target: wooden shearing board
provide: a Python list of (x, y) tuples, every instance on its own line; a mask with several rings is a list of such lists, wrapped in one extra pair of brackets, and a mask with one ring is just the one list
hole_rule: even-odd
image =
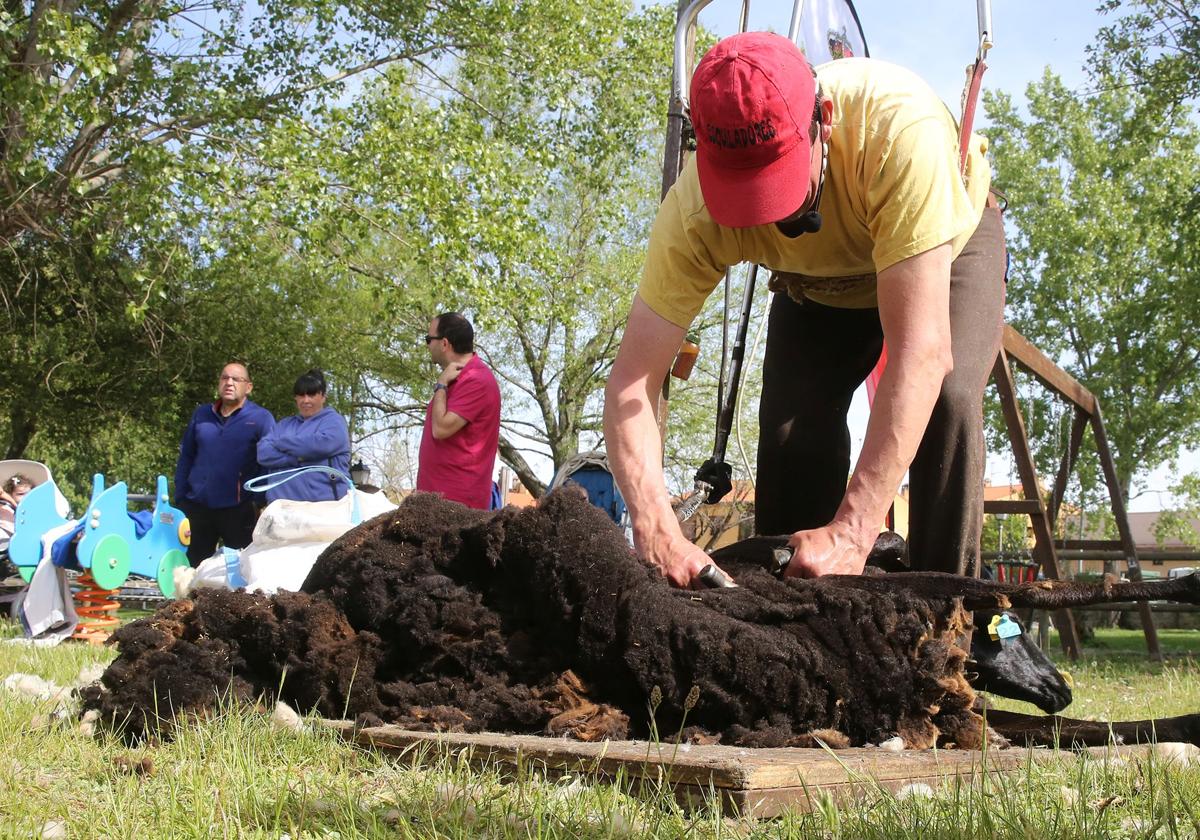
[[(697, 807), (718, 797), (725, 808), (747, 816), (772, 817), (786, 810), (808, 810), (815, 800), (827, 795), (845, 803), (882, 789), (894, 792), (909, 784), (926, 784), (935, 789), (959, 780), (965, 784), (987, 773), (1021, 772), (1029, 763), (1073, 757), (1074, 753), (1013, 748), (986, 752), (959, 750), (887, 751), (876, 747), (836, 750), (789, 748), (759, 749), (714, 745), (676, 745), (631, 741), (586, 743), (542, 736), (415, 732), (388, 725), (355, 730), (351, 722), (330, 720), (323, 723), (351, 741), (420, 762), (433, 754), (468, 755), (472, 763), (514, 768), (534, 766), (555, 773), (577, 773), (601, 780), (626, 779), (637, 785), (669, 784), (679, 802)], [(1097, 760), (1144, 750), (1141, 746), (1085, 749)]]

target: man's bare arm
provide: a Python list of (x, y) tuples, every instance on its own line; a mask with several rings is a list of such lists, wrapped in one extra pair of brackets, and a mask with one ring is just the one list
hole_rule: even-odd
[(445, 389), (439, 389), (434, 396), (431, 412), (432, 426), (431, 431), (434, 439), (443, 440), (452, 436), (466, 426), (467, 420), (459, 415), (447, 409), (447, 398)]
[(686, 331), (654, 313), (640, 297), (635, 298), (620, 348), (605, 390), (604, 428), (609, 462), (630, 513), (635, 546), (641, 556), (658, 567), (675, 586), (690, 586), (700, 569), (710, 561), (707, 555), (684, 537), (671, 505), (663, 477), (661, 440), (656, 418), (656, 407), (661, 384), (684, 337)]
[(447, 366), (438, 377), (437, 384), (443, 387), (436, 388), (431, 406), (432, 434), (435, 439), (442, 440), (450, 437), (466, 426), (467, 420), (461, 416), (448, 410), (448, 386), (457, 380), (465, 365), (461, 363), (454, 363)]
[(888, 349), (888, 363), (877, 390), (860, 456), (843, 500), (829, 526), (793, 534), (791, 543), (796, 552), (788, 574), (810, 576), (833, 573), (859, 574), (901, 480), (919, 446), (946, 375), (953, 367), (949, 313), (950, 246), (945, 244), (895, 264), (878, 274), (879, 312)]

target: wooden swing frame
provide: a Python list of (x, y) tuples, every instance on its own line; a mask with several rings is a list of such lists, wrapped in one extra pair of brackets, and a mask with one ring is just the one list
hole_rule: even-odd
[[(1034, 534), (1033, 556), (1047, 579), (1061, 579), (1057, 549), (1122, 550), (1128, 578), (1135, 581), (1142, 579), (1141, 567), (1098, 398), (1009, 325), (1005, 325), (1001, 346), (992, 372), (1023, 491), (1024, 499), (984, 501), (984, 512), (996, 514), (1024, 514), (1029, 516)], [(1070, 438), (1048, 502), (1042, 498), (1024, 421), (1019, 407), (1010, 359), (1052, 393), (1072, 406), (1074, 416)], [(1085, 430), (1090, 425), (1119, 534), (1118, 540), (1055, 540), (1053, 534), (1068, 482), (1076, 465)], [(1065, 609), (1053, 613), (1064, 650), (1073, 661), (1080, 656), (1080, 640), (1071, 612)], [(1137, 605), (1150, 657), (1157, 662), (1163, 659), (1149, 602), (1138, 600)]]

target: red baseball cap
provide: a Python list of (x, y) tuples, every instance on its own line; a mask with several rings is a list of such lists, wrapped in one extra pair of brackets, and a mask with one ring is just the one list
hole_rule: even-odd
[(721, 40), (704, 56), (693, 75), (690, 88), (690, 113), (696, 136), (698, 173), (702, 193), (712, 219), (727, 227), (749, 227), (780, 221), (800, 208), (809, 190), (811, 147), (809, 135), (817, 87), (811, 67), (801, 50), (786, 37), (766, 32), (747, 32)]

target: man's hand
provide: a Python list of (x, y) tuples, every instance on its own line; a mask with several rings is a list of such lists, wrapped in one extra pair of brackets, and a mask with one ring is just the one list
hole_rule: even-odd
[[(664, 561), (656, 563), (661, 574), (676, 588), (691, 589), (703, 589), (708, 587), (699, 578), (699, 572), (707, 565), (715, 565), (707, 553), (690, 542), (684, 542)], [(732, 582), (732, 577), (722, 571)]]
[(856, 575), (861, 574), (867, 557), (874, 543), (875, 534), (865, 535), (850, 527), (836, 521), (821, 528), (794, 532), (787, 544), (794, 549), (792, 559), (785, 571), (785, 576), (810, 578), (830, 574)]
[(465, 366), (464, 364), (458, 363), (452, 363), (446, 367), (438, 377), (437, 382), (445, 386), (447, 386), (455, 381)]

